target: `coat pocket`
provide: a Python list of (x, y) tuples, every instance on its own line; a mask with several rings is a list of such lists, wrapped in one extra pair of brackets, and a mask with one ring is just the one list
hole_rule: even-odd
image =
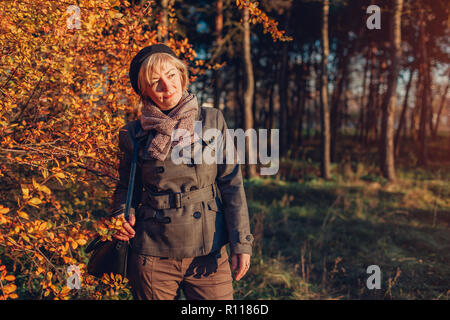
[(205, 248), (214, 250), (219, 248), (223, 245), (228, 242), (227, 230), (224, 215), (222, 210), (221, 212), (221, 206), (217, 203), (216, 199), (211, 199), (205, 203), (205, 213), (204, 226)]
[(207, 208), (212, 211), (217, 212), (223, 213), (223, 206), (218, 198), (214, 198), (216, 199), (212, 199), (207, 202)]
[(217, 203), (215, 199), (212, 199), (207, 202), (208, 209), (216, 212), (218, 211), (218, 207)]

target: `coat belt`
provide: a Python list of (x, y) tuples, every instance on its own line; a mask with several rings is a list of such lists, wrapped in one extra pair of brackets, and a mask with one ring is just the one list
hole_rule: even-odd
[(157, 210), (169, 209), (174, 208), (181, 208), (186, 205), (195, 203), (203, 201), (207, 201), (215, 198), (217, 194), (216, 187), (215, 183), (203, 188), (186, 192), (173, 192), (166, 194), (153, 194), (149, 192), (145, 192), (144, 200), (142, 205), (148, 205)]

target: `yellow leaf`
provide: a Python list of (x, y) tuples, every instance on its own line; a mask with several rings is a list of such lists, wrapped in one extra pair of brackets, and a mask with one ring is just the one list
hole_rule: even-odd
[(14, 275), (7, 275), (5, 278), (5, 280), (10, 281), (14, 281), (16, 279)]
[(33, 185), (36, 189), (45, 193), (49, 195), (51, 194), (51, 192), (49, 188), (47, 186), (43, 185), (42, 185), (38, 183), (33, 179)]
[(28, 198), (29, 196), (29, 190), (26, 186), (22, 186), (22, 191), (24, 198)]
[(6, 207), (0, 206), (0, 214), (2, 214), (6, 213), (10, 211), (10, 209)]
[(42, 203), (42, 201), (38, 198), (35, 197), (31, 199), (31, 201), (30, 199), (28, 203), (30, 203), (32, 205), (36, 206)]
[(67, 295), (70, 291), (71, 290), (68, 286), (64, 286), (60, 293), (63, 297), (64, 296)]
[(17, 213), (19, 216), (20, 217), (28, 220), (29, 218), (28, 214), (22, 211), (17, 211)]
[(54, 175), (58, 178), (65, 178), (66, 176), (63, 172), (59, 172)]
[(72, 241), (71, 244), (72, 249), (74, 249), (74, 250), (78, 247), (78, 243), (74, 241)]
[(37, 276), (38, 275), (44, 272), (45, 271), (42, 267), (38, 267), (36, 271)]
[(51, 191), (48, 187), (44, 185), (40, 185), (39, 190), (47, 194), (47, 195), (51, 195)]
[(16, 291), (17, 287), (17, 286), (13, 284), (9, 284), (3, 287), (3, 293), (5, 294), (9, 294), (15, 291)]
[(3, 224), (7, 223), (8, 221), (4, 216), (0, 215), (0, 225)]
[(40, 226), (39, 224), (38, 230), (41, 231), (45, 230), (47, 227), (47, 222), (43, 222)]
[(62, 181), (57, 177), (56, 178), (61, 185), (62, 187), (64, 185)]
[(37, 190), (39, 188), (40, 184), (36, 182), (34, 178), (32, 180), (33, 185)]
[(86, 244), (88, 242), (84, 239), (79, 239), (75, 241), (77, 242), (77, 243), (82, 246)]
[(47, 169), (44, 169), (41, 171), (44, 178), (45, 180), (47, 178), (49, 174)]

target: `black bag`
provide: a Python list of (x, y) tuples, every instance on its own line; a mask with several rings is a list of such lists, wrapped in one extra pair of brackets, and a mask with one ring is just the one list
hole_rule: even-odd
[(126, 277), (127, 267), (127, 261), (129, 242), (115, 239), (111, 241), (102, 241), (100, 236), (94, 239), (88, 246), (84, 252), (88, 252), (93, 251), (89, 259), (87, 269), (89, 274), (100, 278), (104, 273), (111, 274), (109, 273), (120, 274), (124, 277)]
[[(123, 241), (114, 238), (112, 241), (101, 241), (101, 236), (98, 236), (89, 243), (85, 250), (86, 254), (92, 251), (87, 267), (88, 274), (101, 278), (104, 273), (111, 274), (109, 273), (119, 274), (126, 278), (127, 272), (127, 260), (129, 248), (129, 241)], [(128, 188), (124, 218), (128, 222), (129, 212), (131, 205), (133, 192), (138, 151), (139, 144), (134, 140), (134, 149)]]

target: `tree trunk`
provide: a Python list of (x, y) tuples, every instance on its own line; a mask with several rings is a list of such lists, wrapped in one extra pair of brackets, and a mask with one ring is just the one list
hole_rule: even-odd
[(446, 89), (445, 87), (444, 92), (442, 96), (440, 105), (439, 110), (436, 117), (435, 123), (432, 134), (432, 138), (435, 139), (437, 136), (440, 122), (440, 118), (445, 105), (447, 95), (449, 90), (449, 86), (450, 82), (447, 82)]
[(269, 114), (268, 118), (269, 118), (268, 124), (268, 128), (271, 129), (273, 128), (274, 124), (274, 92), (275, 84), (273, 84), (270, 91), (269, 100)]
[(344, 83), (347, 81), (349, 56), (350, 55), (349, 50), (345, 53), (345, 49), (343, 46), (340, 52), (336, 78), (336, 83), (335, 88), (333, 92), (331, 104), (330, 124), (331, 136), (331, 142), (330, 151), (331, 161), (334, 162), (336, 161), (336, 142), (338, 133), (338, 129), (340, 125), (342, 118), (341, 104), (341, 99), (344, 87)]
[[(417, 117), (421, 107), (421, 98), (424, 86), (423, 85), (423, 69), (420, 60), (420, 54), (419, 52), (418, 73), (416, 82), (415, 97), (415, 104), (414, 108), (411, 112), (410, 119), (410, 135), (415, 143), (418, 142), (418, 129)], [(418, 148), (417, 150), (417, 154), (419, 153)]]
[(311, 115), (311, 103), (309, 103), (309, 107), (307, 104), (306, 109), (306, 135), (305, 139), (308, 141), (309, 141), (311, 137), (311, 133), (312, 123), (313, 119)]
[[(288, 146), (288, 111), (289, 107), (288, 96), (288, 44), (287, 42), (283, 42), (282, 46), (281, 61), (280, 77), (279, 88), (280, 114), (279, 118), (280, 138), (280, 156), (287, 156)], [(290, 10), (289, 9), (284, 15), (284, 23), (286, 27), (290, 14)]]
[(161, 28), (158, 28), (157, 37), (158, 35), (158, 41), (167, 44), (168, 24), (168, 19), (169, 7), (171, 4), (171, 0), (161, 0), (162, 13), (161, 20)]
[(242, 96), (241, 89), (241, 72), (240, 74), (241, 64), (238, 58), (238, 60), (233, 64), (235, 68), (234, 75), (234, 89), (235, 105), (233, 109), (234, 109), (234, 121), (235, 125), (234, 128), (242, 128), (243, 126), (242, 119), (245, 118), (241, 115), (243, 112), (244, 106), (241, 97)]
[(421, 9), (419, 23), (420, 24), (419, 37), (420, 48), (421, 52), (420, 57), (421, 62), (420, 63), (423, 73), (424, 82), (423, 86), (422, 95), (422, 100), (420, 112), (419, 137), (419, 147), (420, 145), (418, 160), (418, 164), (421, 166), (427, 166), (427, 122), (428, 109), (427, 111), (429, 100), (428, 94), (429, 76), (429, 71), (427, 67), (427, 54), (425, 28), (425, 22), (424, 11)]
[[(243, 14), (244, 34), (243, 40), (244, 58), (246, 82), (244, 97), (244, 119), (245, 131), (253, 128), (252, 105), (253, 101), (254, 85), (254, 77), (251, 56), (250, 30), (249, 17), (249, 9), (244, 7), (242, 14)], [(257, 150), (252, 150), (254, 149), (250, 147), (253, 145), (252, 135), (249, 135), (246, 145), (246, 174), (247, 178), (251, 178), (256, 176), (256, 169), (255, 164), (250, 164), (249, 161)]]
[[(311, 68), (312, 64), (312, 56), (314, 51), (313, 49), (314, 47), (312, 44), (308, 46), (307, 62), (304, 70), (303, 89), (303, 94), (304, 96), (302, 110), (305, 115), (301, 117), (306, 118), (306, 139), (309, 140), (310, 136), (311, 121), (310, 116), (310, 111), (308, 107), (308, 103), (310, 99), (310, 94), (309, 85), (312, 72)], [(302, 127), (301, 132), (299, 138), (299, 146), (303, 145), (303, 120), (302, 123)], [(303, 65), (303, 60), (302, 63)]]
[[(268, 128), (270, 129), (274, 128), (275, 124), (275, 116), (274, 107), (276, 95), (275, 94), (275, 88), (278, 83), (279, 85), (279, 76), (280, 72), (279, 65), (278, 63), (274, 63), (272, 68), (274, 68), (273, 73), (275, 76), (272, 83), (270, 92), (269, 103), (269, 124)], [(278, 55), (276, 51), (275, 56)]]
[[(303, 57), (302, 59), (302, 64), (300, 67), (300, 77), (297, 88), (299, 97), (297, 103), (297, 109), (299, 112), (298, 117), (297, 128), (293, 128), (297, 134), (295, 140), (299, 149), (303, 142), (303, 122), (305, 110), (305, 105), (307, 97), (307, 90), (306, 92), (307, 81), (308, 65), (303, 65)], [(295, 117), (294, 118), (290, 121), (294, 121)]]
[[(216, 0), (216, 22), (215, 27), (216, 43), (217, 51), (221, 47), (223, 40), (223, 34), (222, 36), (223, 28), (223, 0)], [(214, 108), (219, 108), (220, 103), (221, 91), (222, 84), (221, 83), (221, 78), (220, 76), (222, 72), (221, 70), (215, 70), (214, 73)], [(221, 62), (219, 58), (219, 63)]]
[(328, 89), (327, 68), (329, 51), (328, 26), (329, 0), (324, 0), (323, 6), (322, 37), (322, 48), (321, 71), (321, 92), (320, 96), (321, 104), (321, 112), (322, 136), (321, 146), (322, 154), (321, 173), (323, 178), (327, 180), (331, 178), (330, 169), (330, 117), (328, 101)]
[(363, 137), (364, 145), (367, 147), (369, 144), (369, 135), (371, 124), (374, 120), (374, 116), (375, 114), (374, 110), (376, 105), (375, 105), (376, 85), (376, 59), (377, 61), (376, 54), (377, 50), (374, 44), (372, 44), (370, 56), (370, 69), (369, 88), (369, 92), (367, 101), (366, 112), (364, 122)]
[[(376, 87), (376, 91), (374, 97), (374, 115), (370, 122), (372, 124), (373, 134), (373, 141), (378, 141), (379, 142), (382, 138), (379, 132), (381, 131), (379, 127), (379, 122), (380, 115), (382, 119), (383, 111), (383, 104), (384, 98), (387, 92), (381, 92), (382, 85), (384, 78), (384, 73), (387, 68), (386, 63), (386, 57), (382, 56), (381, 59), (378, 70), (377, 82)], [(384, 151), (384, 148), (381, 149)]]
[(369, 68), (369, 64), (371, 60), (371, 56), (372, 50), (369, 48), (367, 51), (367, 55), (366, 62), (364, 68), (362, 86), (362, 93), (360, 103), (360, 107), (359, 124), (358, 128), (359, 134), (358, 132), (358, 137), (359, 143), (363, 141), (365, 122), (365, 105), (366, 87), (367, 73)]
[(408, 99), (411, 86), (413, 77), (415, 72), (415, 71), (413, 67), (410, 71), (410, 76), (407, 85), (402, 109), (397, 130), (395, 136), (395, 155), (397, 156), (399, 155), (401, 134), (403, 129), (405, 126), (406, 118), (406, 114), (408, 107)]
[(427, 110), (428, 112), (427, 116), (429, 129), (428, 129), (431, 135), (433, 132), (433, 124), (434, 104), (434, 97), (432, 93), (432, 86), (433, 88), (432, 81), (433, 81), (431, 69), (431, 64), (430, 59), (427, 59), (426, 61), (427, 79), (428, 77), (426, 89), (428, 90), (427, 95), (429, 100), (428, 101), (428, 106)]
[(403, 4), (403, 0), (394, 0), (394, 8), (390, 31), (391, 43), (391, 63), (388, 81), (388, 88), (383, 103), (383, 129), (382, 133), (383, 137), (384, 158), (381, 165), (384, 176), (391, 181), (396, 180), (394, 161), (394, 122), (396, 99), (397, 80), (401, 55), (401, 17)]

